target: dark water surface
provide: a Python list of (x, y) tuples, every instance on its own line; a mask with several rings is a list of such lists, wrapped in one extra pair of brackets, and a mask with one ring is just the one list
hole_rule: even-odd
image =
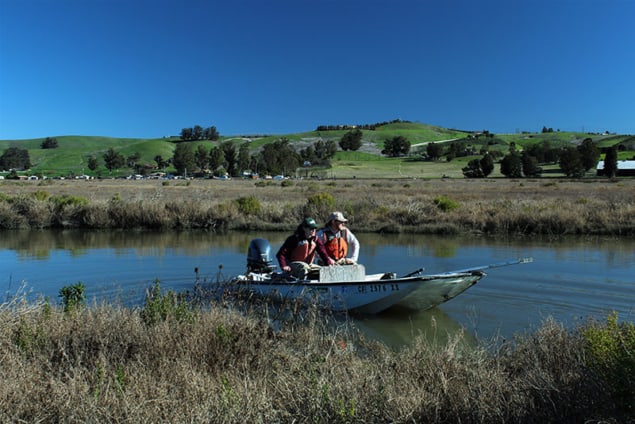
[[(549, 316), (572, 327), (590, 317), (604, 318), (610, 311), (617, 311), (621, 320), (635, 322), (635, 242), (629, 239), (571, 238), (554, 240), (534, 239), (507, 240), (469, 237), (357, 234), (362, 245), (360, 259), (369, 273), (392, 272), (402, 275), (423, 267), (429, 274), (495, 263), (522, 257), (534, 257), (534, 263), (491, 269), (479, 283), (454, 299), (430, 311), (416, 312), (393, 309), (376, 316), (355, 318), (355, 322), (367, 335), (395, 346), (407, 345), (414, 335), (424, 333), (430, 337), (443, 339), (464, 327), (471, 337), (488, 338), (498, 335), (508, 338), (519, 332), (531, 331)], [(24, 286), (32, 299), (44, 295), (57, 302), (60, 287), (83, 281), (89, 299), (99, 301), (117, 299), (128, 305), (140, 305), (143, 301), (144, 290), (158, 278), (162, 287), (177, 290), (191, 289), (195, 281), (194, 269), (198, 267), (201, 280), (214, 281), (219, 272), (225, 277), (245, 272), (247, 246), (252, 238), (261, 237), (269, 239), (274, 255), (286, 235), (282, 233), (232, 233), (223, 235), (199, 232), (173, 232), (165, 233), (112, 231), (104, 232), (69, 231), (2, 231), (0, 239), (0, 288), (3, 302)]]

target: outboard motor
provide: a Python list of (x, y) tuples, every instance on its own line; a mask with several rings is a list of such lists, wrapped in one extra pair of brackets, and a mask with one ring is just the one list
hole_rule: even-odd
[(257, 238), (250, 241), (249, 248), (248, 247), (247, 268), (248, 272), (272, 272), (276, 267), (272, 262), (270, 255), (271, 249), (270, 243), (265, 239)]

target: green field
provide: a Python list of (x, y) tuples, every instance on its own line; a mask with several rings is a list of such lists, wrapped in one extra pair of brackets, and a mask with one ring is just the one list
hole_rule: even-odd
[[(468, 138), (471, 132), (447, 129), (425, 124), (401, 122), (381, 126), (374, 130), (362, 130), (364, 147), (358, 152), (338, 152), (332, 162), (332, 168), (321, 173), (322, 177), (349, 178), (440, 178), (444, 177), (463, 178), (461, 170), (471, 159), (483, 157), (479, 155), (456, 158), (450, 162), (443, 160), (433, 162), (420, 160), (418, 153), (425, 152), (425, 145), (430, 142), (444, 143), (460, 141), (472, 146), (477, 151), (485, 147), (490, 151), (497, 150), (506, 154), (512, 142), (519, 148), (546, 141), (555, 147), (578, 143), (588, 136), (597, 142), (599, 147), (606, 147), (623, 142), (633, 145), (633, 136), (623, 135), (593, 135), (577, 132), (568, 132), (505, 134), (494, 134), (490, 137)], [(165, 159), (172, 158), (176, 143), (180, 140), (176, 137), (148, 139), (116, 138), (93, 136), (55, 136), (59, 147), (52, 149), (42, 149), (41, 144), (44, 138), (24, 140), (0, 140), (0, 152), (10, 147), (27, 148), (33, 167), (23, 174), (38, 174), (50, 177), (87, 174), (94, 176), (124, 176), (133, 173), (131, 169), (125, 168), (110, 173), (103, 165), (102, 155), (111, 148), (126, 157), (136, 153), (140, 155), (139, 164), (152, 166), (156, 165), (154, 158), (158, 155)], [(194, 148), (200, 143), (210, 147), (224, 141), (230, 141), (239, 145), (248, 141), (252, 153), (269, 143), (285, 137), (300, 149), (320, 139), (338, 142), (348, 130), (314, 131), (290, 134), (259, 136), (223, 136), (218, 142), (204, 141), (191, 142)], [(411, 144), (411, 155), (407, 158), (389, 158), (380, 154), (384, 141), (396, 136), (404, 136)], [(87, 164), (91, 157), (97, 158), (102, 164), (95, 172), (89, 170)], [(635, 155), (635, 150), (619, 151), (619, 159), (632, 159)], [(558, 166), (543, 166), (550, 176), (558, 176)], [(501, 176), (498, 165), (491, 177)]]

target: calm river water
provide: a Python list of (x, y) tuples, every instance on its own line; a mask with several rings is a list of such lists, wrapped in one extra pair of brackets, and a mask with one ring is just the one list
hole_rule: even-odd
[[(559, 240), (518, 239), (508, 240), (480, 238), (396, 235), (357, 234), (362, 246), (360, 258), (368, 273), (393, 272), (402, 275), (423, 267), (429, 274), (497, 263), (522, 257), (534, 257), (533, 263), (490, 269), (485, 278), (456, 298), (430, 311), (416, 312), (393, 309), (376, 316), (354, 318), (356, 325), (369, 336), (394, 346), (408, 345), (415, 334), (423, 334), (441, 339), (463, 328), (470, 336), (488, 339), (495, 336), (511, 337), (515, 334), (533, 330), (548, 316), (572, 327), (590, 317), (604, 318), (611, 311), (617, 311), (621, 320), (635, 322), (635, 242), (629, 239), (571, 238)], [(0, 287), (3, 303), (24, 286), (32, 299), (44, 295), (57, 302), (60, 287), (83, 281), (89, 300), (117, 299), (129, 305), (142, 305), (144, 290), (158, 278), (162, 287), (179, 291), (193, 288), (196, 267), (202, 280), (215, 280), (218, 273), (228, 277), (245, 271), (247, 246), (252, 238), (261, 237), (269, 239), (274, 255), (287, 233), (232, 233), (223, 235), (199, 232), (179, 232), (157, 233), (146, 232), (26, 231), (2, 231), (0, 241)]]

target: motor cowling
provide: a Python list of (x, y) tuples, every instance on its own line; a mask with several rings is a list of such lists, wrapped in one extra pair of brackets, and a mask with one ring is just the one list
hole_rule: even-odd
[(271, 246), (267, 239), (258, 238), (251, 240), (248, 250), (247, 263), (247, 270), (250, 272), (271, 272), (276, 268), (271, 257)]

